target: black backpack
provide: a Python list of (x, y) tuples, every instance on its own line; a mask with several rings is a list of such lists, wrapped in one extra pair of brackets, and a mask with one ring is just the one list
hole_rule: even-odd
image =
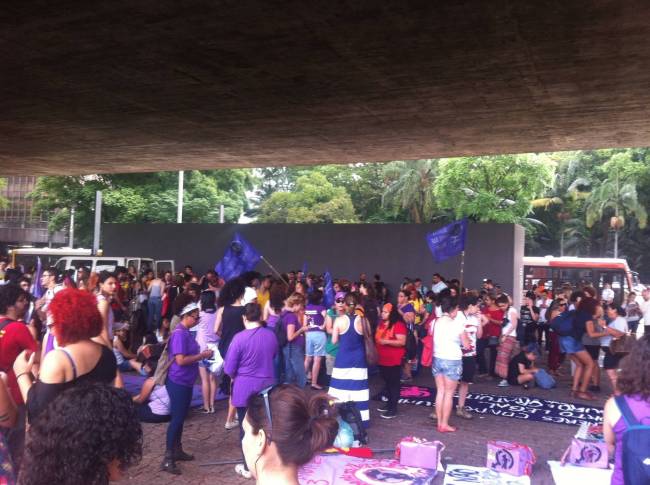
[(409, 361), (415, 358), (417, 354), (417, 348), (418, 346), (414, 331), (414, 330), (409, 327), (407, 330), (407, 336), (405, 345), (406, 351), (406, 356)]
[(278, 344), (279, 348), (281, 349), (287, 345), (288, 341), (287, 333), (286, 328), (283, 321), (284, 311), (282, 311), (275, 324), (274, 331)]
[(338, 410), (339, 414), (344, 421), (349, 424), (353, 432), (354, 440), (359, 442), (360, 444), (364, 445), (368, 444), (368, 436), (363, 424), (360, 412), (353, 401), (349, 401), (338, 404)]
[(628, 405), (623, 395), (615, 397), (615, 401), (622, 415), (627, 427), (623, 434), (622, 444), (623, 448), (622, 459), (624, 481), (625, 485), (646, 484), (650, 483), (650, 425), (644, 425), (639, 422), (634, 415)]

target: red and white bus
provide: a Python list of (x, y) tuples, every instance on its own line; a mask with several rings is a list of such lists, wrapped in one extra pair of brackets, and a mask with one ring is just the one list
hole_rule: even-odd
[(524, 286), (525, 290), (537, 288), (542, 282), (546, 289), (556, 292), (568, 283), (573, 288), (579, 288), (586, 285), (592, 286), (601, 292), (605, 283), (609, 283), (616, 294), (616, 300), (621, 302), (625, 294), (630, 291), (634, 291), (638, 294), (645, 288), (640, 282), (638, 273), (631, 271), (625, 259), (604, 258), (562, 257), (546, 256), (542, 257), (523, 257), (524, 275)]

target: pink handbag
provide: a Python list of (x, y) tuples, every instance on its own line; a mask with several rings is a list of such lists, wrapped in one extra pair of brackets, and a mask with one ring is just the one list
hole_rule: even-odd
[(420, 468), (437, 469), (441, 458), (441, 454), (445, 447), (440, 441), (429, 441), (415, 437), (406, 437), (401, 440), (396, 449), (396, 458), (399, 459), (401, 465)]
[(528, 446), (513, 442), (490, 440), (487, 446), (487, 468), (498, 472), (502, 472), (517, 476), (525, 475), (530, 476), (532, 472), (533, 465), (536, 461), (536, 457), (532, 449)]
[(607, 469), (609, 466), (609, 461), (607, 445), (604, 441), (584, 439), (573, 437), (570, 445), (565, 452), (561, 460), (562, 466), (566, 463), (577, 466), (593, 468), (600, 468)]

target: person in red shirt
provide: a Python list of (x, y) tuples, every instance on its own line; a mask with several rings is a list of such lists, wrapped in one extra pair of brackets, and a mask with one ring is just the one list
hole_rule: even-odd
[(10, 450), (16, 469), (18, 470), (22, 456), (25, 434), (25, 405), (17, 383), (16, 376), (13, 369), (13, 365), (16, 358), (22, 351), (37, 352), (38, 345), (24, 322), (20, 321), (24, 316), (29, 306), (29, 294), (17, 285), (13, 284), (8, 284), (0, 287), (0, 370), (7, 373), (7, 384), (11, 395), (17, 407), (18, 414), (15, 426), (10, 430), (7, 436)]
[(405, 354), (405, 348), (407, 332), (405, 324), (401, 321), (399, 312), (390, 302), (382, 307), (381, 319), (376, 331), (375, 338), (378, 356), (378, 363), (381, 375), (385, 382), (388, 398), (387, 406), (378, 409), (383, 419), (390, 419), (395, 417), (397, 413), (397, 405), (400, 394), (400, 377), (402, 364)]
[(497, 307), (495, 295), (489, 294), (485, 296), (486, 306), (482, 309), (482, 313), (487, 317), (488, 321), (483, 330), (483, 335), (487, 340), (487, 347), (489, 351), (488, 372), (491, 377), (496, 377), (495, 369), (497, 350), (502, 329), (504, 314), (503, 310)]

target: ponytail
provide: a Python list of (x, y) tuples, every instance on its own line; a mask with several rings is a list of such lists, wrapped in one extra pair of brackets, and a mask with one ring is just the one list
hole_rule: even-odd
[(308, 404), (308, 408), (310, 417), (311, 439), (311, 453), (315, 454), (331, 446), (338, 432), (338, 423), (336, 417), (336, 411), (330, 403), (329, 397), (324, 394), (318, 394), (311, 397)]

